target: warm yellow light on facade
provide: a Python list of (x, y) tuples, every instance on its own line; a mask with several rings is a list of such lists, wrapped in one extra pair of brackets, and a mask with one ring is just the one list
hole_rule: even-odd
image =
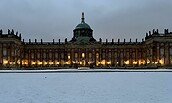
[(33, 61), (32, 60), (31, 64), (34, 65), (37, 63)]
[(9, 62), (9, 64), (15, 64), (15, 62)]
[(26, 64), (27, 66), (28, 64), (28, 60), (22, 60), (22, 65)]
[(111, 64), (110, 60), (108, 63), (107, 61), (107, 64)]
[(129, 60), (125, 61), (123, 62), (128, 65), (129, 64)]
[(38, 60), (38, 65), (42, 65), (43, 63), (39, 61)]
[(61, 63), (57, 62), (59, 61), (55, 62), (57, 65)]
[(96, 66), (97, 66), (102, 63), (98, 61), (96, 62)]
[(99, 58), (99, 53), (96, 53), (96, 58)]
[(104, 59), (103, 61), (102, 59), (101, 64), (105, 65), (106, 61)]
[(66, 64), (70, 64), (70, 62), (66, 62)]
[(144, 64), (145, 64), (145, 61), (143, 60), (139, 60), (139, 65)]
[(133, 61), (133, 64), (137, 64), (137, 61)]
[(158, 64), (158, 62), (153, 62), (156, 64)]
[(48, 64), (48, 63), (44, 61), (44, 65)]
[(68, 59), (70, 59), (70, 55), (68, 55)]
[(4, 59), (3, 62), (3, 64), (8, 64), (8, 60)]
[(22, 60), (22, 64), (25, 64), (25, 62), (26, 61)]
[(159, 62), (160, 64), (164, 64), (164, 59), (160, 59)]
[(28, 59), (27, 61), (26, 59), (24, 64), (28, 65)]
[(80, 61), (81, 66), (82, 64), (82, 62)]
[(20, 60), (18, 60), (17, 63), (20, 64)]
[(148, 60), (147, 58), (147, 64), (151, 63), (150, 62), (149, 58)]
[(82, 58), (85, 58), (85, 53), (82, 53)]
[(52, 65), (53, 65), (53, 62), (50, 61), (49, 64)]

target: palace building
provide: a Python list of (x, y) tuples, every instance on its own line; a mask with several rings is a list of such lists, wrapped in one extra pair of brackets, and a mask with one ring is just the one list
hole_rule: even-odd
[(166, 28), (162, 34), (157, 30), (149, 31), (141, 42), (137, 41), (137, 38), (134, 42), (132, 41), (126, 42), (125, 38), (122, 42), (119, 38), (117, 41), (112, 40), (103, 42), (101, 38), (97, 41), (93, 36), (93, 31), (91, 27), (85, 22), (84, 17), (84, 13), (82, 13), (81, 23), (77, 25), (73, 31), (73, 37), (69, 40), (65, 39), (65, 41), (61, 43), (60, 39), (56, 43), (53, 38), (53, 42), (43, 42), (43, 39), (39, 43), (36, 39), (33, 43), (29, 38), (29, 42), (23, 41), (20, 33), (16, 32), (15, 34), (14, 30), (8, 30), (8, 33), (4, 34), (2, 30), (0, 30), (0, 67), (4, 69), (15, 68), (27, 69), (28, 68), (47, 68), (51, 67), (55, 68), (68, 67), (74, 68), (81, 67), (118, 67), (116, 68), (125, 67), (145, 67), (158, 66), (162, 67), (167, 66), (171, 66), (172, 62), (172, 32), (170, 32)]

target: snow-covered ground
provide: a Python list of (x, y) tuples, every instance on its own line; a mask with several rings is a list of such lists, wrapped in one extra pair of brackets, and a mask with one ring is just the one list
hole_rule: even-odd
[(135, 69), (137, 68), (133, 69), (109, 69), (111, 68), (105, 69), (48, 69), (48, 68), (44, 70), (15, 70), (17, 69), (11, 70), (0, 70), (0, 73), (46, 73), (50, 72), (48, 73), (59, 72), (172, 72), (172, 69)]
[(0, 103), (172, 103), (172, 72), (88, 72), (82, 72), (78, 73), (0, 73)]

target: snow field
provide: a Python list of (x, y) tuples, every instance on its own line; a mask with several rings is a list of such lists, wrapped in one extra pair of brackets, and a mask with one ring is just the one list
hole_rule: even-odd
[(86, 73), (81, 73), (0, 73), (0, 103), (171, 103), (172, 101), (172, 85), (171, 87), (172, 79), (172, 72), (116, 72)]

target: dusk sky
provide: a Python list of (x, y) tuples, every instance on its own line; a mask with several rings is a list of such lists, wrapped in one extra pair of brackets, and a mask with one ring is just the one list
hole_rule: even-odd
[(116, 42), (119, 37), (122, 41), (125, 37), (127, 42), (131, 37), (133, 42), (137, 37), (139, 41), (145, 37), (145, 33), (153, 29), (159, 29), (160, 32), (164, 32), (164, 29), (168, 28), (172, 32), (172, 0), (0, 0), (0, 29), (3, 29), (3, 32), (6, 33), (8, 29), (13, 29), (21, 33), (26, 42), (29, 38), (33, 40), (37, 38), (39, 42), (41, 38), (45, 41), (52, 41), (52, 39), (64, 41), (65, 38), (71, 39), (73, 35), (73, 30), (81, 21), (81, 13), (84, 12), (85, 14), (85, 20), (90, 26), (93, 30), (93, 35), (96, 40), (99, 40), (99, 38), (102, 38), (104, 42), (107, 38), (110, 42), (113, 37)]

